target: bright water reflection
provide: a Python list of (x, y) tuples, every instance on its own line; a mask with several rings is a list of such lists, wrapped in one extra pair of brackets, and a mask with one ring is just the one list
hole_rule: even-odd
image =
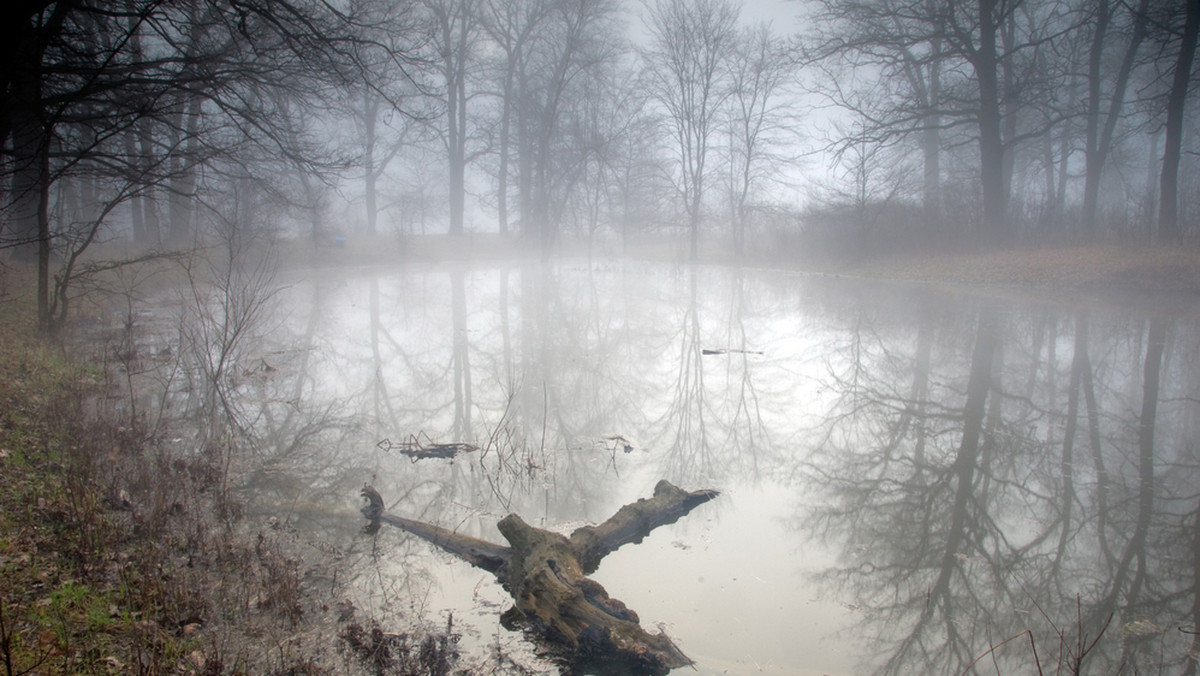
[[(247, 416), (263, 443), (261, 467), (246, 480), (273, 510), (281, 505), (342, 549), (339, 574), (351, 576), (375, 611), (413, 604), (435, 623), (450, 609), (480, 661), (494, 644), (528, 655), (519, 638), (498, 627), (505, 595), (490, 577), (394, 530), (372, 540), (353, 535), (354, 517), (323, 515), (321, 505), (352, 506), (363, 482), (375, 484), (395, 512), (500, 542), (494, 523), (510, 511), (551, 530), (599, 522), (664, 478), (686, 489), (719, 488), (724, 496), (605, 560), (595, 577), (653, 626), (660, 623), (697, 663), (700, 673), (961, 673), (988, 649), (1027, 629), (1033, 632), (986, 655), (1006, 673), (1030, 672), (1035, 653), (1053, 674), (1061, 651), (1080, 652), (1103, 631), (1084, 663), (1096, 673), (1116, 673), (1120, 664), (1194, 674), (1200, 564), (1200, 482), (1197, 475), (1198, 334), (1195, 314), (988, 298), (770, 272), (609, 263), (383, 270), (296, 275), (282, 295), (287, 310), (261, 357), (272, 370), (248, 381), (239, 392), (262, 407)], [(481, 449), (456, 460), (409, 461), (394, 445), (417, 435), (439, 442), (468, 441)]]

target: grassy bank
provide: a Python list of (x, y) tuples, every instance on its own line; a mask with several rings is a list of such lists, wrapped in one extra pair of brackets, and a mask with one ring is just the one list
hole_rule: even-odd
[(1104, 246), (1015, 249), (933, 256), (908, 256), (869, 259), (846, 263), (844, 268), (847, 272), (880, 278), (909, 280), (951, 285), (1004, 286), (1029, 290), (1063, 289), (1104, 294), (1120, 293), (1139, 294), (1177, 294), (1200, 293), (1200, 247), (1190, 246), (1172, 247), (1126, 247)]
[[(700, 251), (701, 263), (766, 267), (965, 287), (1008, 288), (1043, 291), (1053, 290), (1095, 294), (1140, 294), (1171, 295), (1200, 294), (1200, 246), (1193, 244), (1174, 246), (1127, 246), (1101, 245), (987, 249), (930, 253), (906, 252), (883, 256), (843, 257), (814, 257), (801, 250), (791, 254), (778, 250), (766, 258), (733, 258), (726, 249), (714, 243)], [(282, 248), (284, 260), (296, 265), (339, 266), (422, 264), (493, 261), (538, 260), (538, 254), (526, 240), (489, 234), (473, 234), (456, 237), (433, 235), (402, 238), (383, 236), (353, 236), (337, 246), (292, 241)], [(680, 263), (686, 261), (686, 252), (675, 239), (643, 240), (625, 250), (615, 242), (594, 245), (594, 255), (624, 255), (636, 259)], [(559, 244), (558, 256), (587, 256), (588, 249), (584, 242), (567, 241)]]
[(294, 617), (303, 612), (287, 588), (296, 582), (285, 561), (275, 562), (211, 520), (211, 470), (201, 458), (189, 461), (148, 453), (136, 431), (99, 416), (89, 403), (103, 392), (106, 374), (70, 362), (35, 334), (32, 307), (21, 297), (8, 297), (0, 307), (0, 416), (0, 646), (4, 673), (221, 673), (249, 656), (211, 633), (217, 616), (253, 612), (251, 602), (239, 602), (241, 608), (217, 607), (228, 594), (211, 594), (212, 589), (242, 579), (232, 596), (260, 596)]
[(254, 524), (241, 518), (235, 495), (225, 492), (220, 452), (172, 453), (104, 404), (122, 395), (100, 368), (70, 362), (61, 350), (37, 335), (31, 299), (24, 296), (25, 285), (8, 270), (0, 298), (0, 674), (218, 674), (449, 673), (457, 655), (453, 635), (384, 631), (374, 619), (357, 614), (338, 583), (311, 584), (305, 577), (314, 556), (286, 525), (273, 519)]

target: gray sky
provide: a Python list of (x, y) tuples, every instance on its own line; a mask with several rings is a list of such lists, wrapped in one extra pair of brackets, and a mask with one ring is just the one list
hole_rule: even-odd
[(771, 21), (776, 34), (787, 35), (795, 31), (796, 15), (799, 9), (799, 3), (789, 0), (745, 0), (742, 6), (741, 15), (742, 23), (751, 24), (767, 21)]
[[(801, 3), (791, 0), (742, 0), (740, 16), (743, 25), (751, 25), (770, 20), (775, 34), (782, 36), (787, 36), (795, 32), (797, 28), (796, 16), (801, 8)], [(636, 43), (640, 42), (646, 35), (645, 27), (643, 23), (644, 7), (646, 2), (652, 2), (656, 0), (626, 0), (632, 19), (629, 26), (630, 38)]]

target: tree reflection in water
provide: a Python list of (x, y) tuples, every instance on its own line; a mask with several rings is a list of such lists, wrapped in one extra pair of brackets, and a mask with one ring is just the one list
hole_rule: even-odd
[[(396, 501), (389, 511), (494, 541), (499, 517), (514, 511), (536, 525), (566, 529), (603, 519), (665, 478), (679, 486), (730, 489), (702, 516), (607, 562), (610, 589), (633, 607), (679, 625), (681, 646), (710, 674), (775, 660), (782, 674), (809, 668), (844, 673), (829, 655), (810, 657), (818, 649), (864, 656), (855, 673), (959, 673), (990, 648), (1027, 629), (1033, 632), (1044, 672), (1056, 674), (1059, 653), (1080, 652), (1113, 616), (1083, 671), (1194, 672), (1194, 629), (1200, 622), (1200, 486), (1195, 439), (1200, 438), (1200, 330), (1188, 312), (1158, 313), (1117, 304), (1068, 307), (721, 268), (524, 262), (508, 267), (450, 266), (352, 273), (296, 281), (279, 295), (289, 303), (278, 325), (253, 335), (231, 382), (249, 451), (235, 459), (234, 477), (255, 510), (284, 518), (337, 553), (310, 559), (335, 593), (360, 594), (367, 610), (454, 608), (456, 626), (474, 614), (476, 642), (520, 641), (498, 629), (495, 585), (396, 532), (374, 541), (357, 536), (357, 493), (365, 481)], [(421, 434), (437, 442), (471, 442), (480, 450), (455, 459), (414, 462), (375, 444)], [(810, 604), (819, 595), (848, 607), (851, 624), (833, 641), (776, 639), (795, 625), (833, 631), (844, 616)], [(1005, 673), (1030, 672), (1034, 655), (1027, 641), (1012, 641), (986, 656)], [(194, 399), (181, 389), (162, 398), (185, 409)], [(744, 625), (711, 630), (733, 615)], [(439, 606), (441, 592), (461, 594)]]
[[(921, 307), (915, 325), (871, 326), (856, 319), (829, 358), (829, 385), (837, 394), (808, 468), (823, 505), (799, 516), (798, 524), (841, 549), (840, 562), (820, 576), (862, 613), (852, 633), (867, 644), (880, 673), (961, 673), (991, 647), (1027, 629), (1033, 632), (1042, 669), (1053, 671), (1082, 657), (1083, 673), (1112, 673), (1153, 664), (1193, 673), (1188, 634), (1196, 626), (1197, 524), (1196, 427), (1195, 326), (1156, 315), (1140, 321), (1113, 317), (1096, 333), (1086, 310), (1076, 312), (1070, 337), (1059, 334), (1067, 319), (995, 303), (959, 314)], [(1036, 656), (1028, 641), (1014, 641), (986, 656), (1006, 674), (1029, 668)], [(967, 331), (974, 337), (969, 350), (960, 340)], [(1024, 380), (1025, 392), (1009, 389)], [(1094, 366), (1090, 354), (1103, 355)]]

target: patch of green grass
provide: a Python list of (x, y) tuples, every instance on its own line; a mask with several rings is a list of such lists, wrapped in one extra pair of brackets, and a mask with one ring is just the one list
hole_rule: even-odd
[(60, 640), (68, 644), (72, 638), (67, 632), (91, 634), (94, 641), (96, 633), (111, 633), (121, 628), (128, 619), (122, 615), (113, 601), (110, 590), (99, 589), (77, 581), (68, 580), (49, 594), (45, 602), (38, 606), (38, 616), (34, 620), (41, 626), (57, 628), (61, 633)]

